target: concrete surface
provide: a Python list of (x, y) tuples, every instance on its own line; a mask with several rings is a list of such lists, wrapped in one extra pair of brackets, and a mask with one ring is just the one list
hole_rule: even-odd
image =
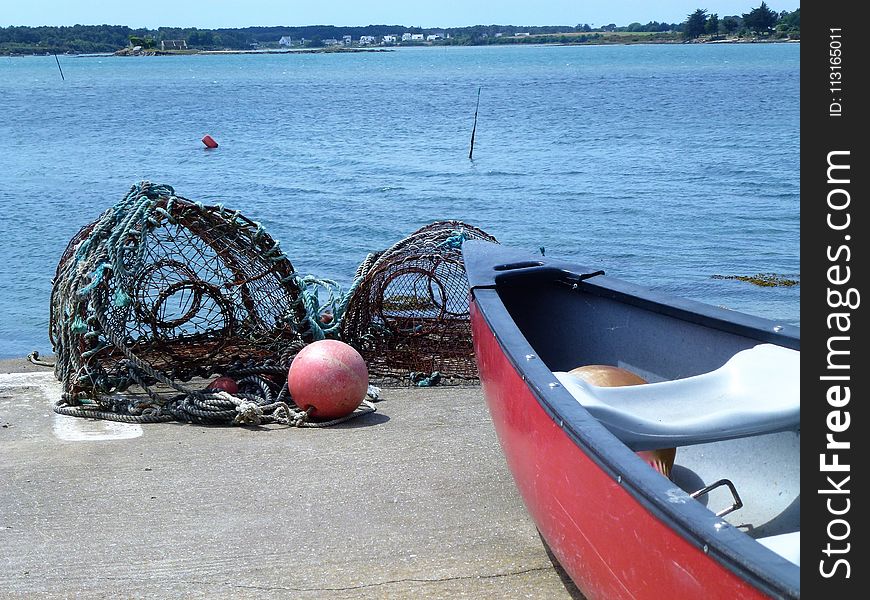
[(576, 598), (580, 595), (550, 558), (522, 504), (498, 446), (480, 388), (384, 389), (378, 412), (328, 429), (208, 427), (184, 424), (128, 425), (56, 415), (51, 407), (61, 391), (50, 370), (20, 361), (0, 361), (0, 592), (3, 597), (95, 598)]

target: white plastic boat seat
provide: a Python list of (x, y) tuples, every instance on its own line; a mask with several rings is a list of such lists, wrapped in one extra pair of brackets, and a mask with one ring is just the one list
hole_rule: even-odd
[(761, 344), (737, 353), (721, 367), (708, 373), (677, 380), (621, 387), (601, 387), (593, 385), (567, 372), (554, 373), (563, 386), (596, 418), (616, 436), (634, 450), (646, 450), (691, 445), (788, 430), (798, 431), (800, 426), (800, 352), (770, 344)]
[(760, 543), (796, 565), (800, 567), (800, 531), (760, 538), (756, 539)]

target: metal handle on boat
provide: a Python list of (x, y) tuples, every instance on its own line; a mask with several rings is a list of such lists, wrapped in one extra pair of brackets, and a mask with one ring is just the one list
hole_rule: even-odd
[(713, 490), (724, 485), (727, 486), (732, 495), (734, 502), (730, 507), (724, 509), (716, 514), (717, 517), (721, 517), (737, 510), (743, 507), (743, 503), (733, 483), (728, 479), (721, 479), (690, 494), (691, 497), (697, 499), (698, 497), (706, 495)]

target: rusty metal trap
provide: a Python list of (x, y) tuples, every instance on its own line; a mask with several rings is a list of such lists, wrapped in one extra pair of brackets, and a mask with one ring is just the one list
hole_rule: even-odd
[(343, 339), (356, 346), (366, 361), (371, 375), (382, 383), (408, 383), (422, 386), (477, 381), (477, 371), (472, 344), (469, 311), (469, 286), (461, 253), (461, 244), (468, 239), (480, 239), (496, 242), (495, 238), (476, 227), (457, 221), (439, 221), (423, 227), (386, 250), (370, 255), (359, 267), (341, 322), (340, 334)]
[[(302, 298), (304, 284), (276, 241), (256, 222), (220, 206), (204, 206), (176, 195), (171, 187), (143, 182), (134, 186), (124, 199), (85, 227), (71, 240), (58, 265), (52, 289), (49, 334), (56, 355), (55, 372), (65, 391), (57, 412), (122, 420), (187, 420), (209, 422), (239, 419), (239, 404), (201, 390), (206, 384), (195, 381), (216, 374), (255, 378), (240, 398), (258, 403), (260, 410), (247, 406), (254, 419), (267, 420), (281, 407), (285, 421), (294, 418), (281, 395), (281, 377), (291, 356), (315, 337)], [(123, 394), (134, 384), (145, 394)]]

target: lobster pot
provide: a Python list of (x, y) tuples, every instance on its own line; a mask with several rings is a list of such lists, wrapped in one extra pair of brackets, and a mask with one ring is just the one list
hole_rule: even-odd
[(50, 321), (50, 337), (57, 357), (56, 372), (69, 399), (98, 398), (101, 394), (123, 390), (133, 383), (175, 382), (222, 373), (251, 364), (289, 364), (290, 356), (308, 341), (305, 310), (300, 301), (300, 280), (276, 241), (256, 222), (221, 206), (205, 206), (175, 195), (171, 187), (141, 182), (125, 198), (75, 235), (61, 258), (53, 284)]
[(468, 239), (496, 240), (484, 231), (459, 221), (441, 221), (427, 225), (383, 252), (370, 255), (358, 270), (341, 322), (341, 337), (357, 347), (369, 367), (370, 376), (382, 383), (458, 383), (477, 380), (468, 309), (469, 288), (461, 253), (462, 242)]

